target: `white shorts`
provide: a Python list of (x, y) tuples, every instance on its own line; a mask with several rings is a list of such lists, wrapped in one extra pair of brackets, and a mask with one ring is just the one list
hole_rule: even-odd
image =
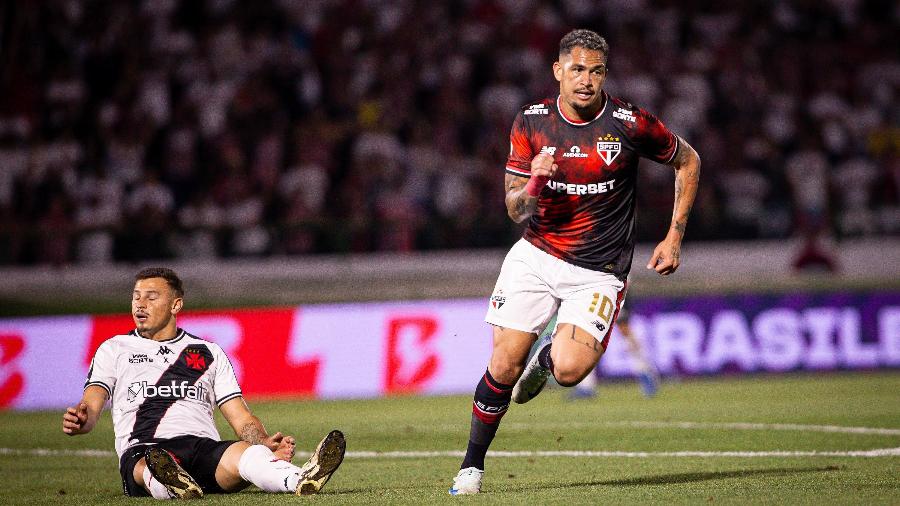
[(591, 334), (606, 348), (613, 324), (625, 298), (626, 284), (611, 274), (587, 269), (573, 265), (542, 251), (522, 238), (511, 248), (506, 257), (490, 300), (485, 321), (490, 324), (536, 334), (540, 334), (558, 310), (557, 324), (566, 323), (572, 324)]

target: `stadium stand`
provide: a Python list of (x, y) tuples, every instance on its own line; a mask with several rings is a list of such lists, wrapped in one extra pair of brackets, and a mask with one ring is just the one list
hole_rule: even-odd
[[(900, 67), (895, 50), (896, 7), (890, 1), (729, 3), (725, 2), (614, 0), (599, 9), (590, 0), (386, 1), (94, 1), (10, 2), (4, 8), (0, 123), (0, 265), (89, 264), (155, 259), (189, 259), (497, 247), (508, 245), (519, 232), (503, 212), (502, 165), (508, 149), (508, 128), (515, 110), (528, 100), (556, 93), (547, 75), (559, 36), (575, 25), (599, 30), (611, 43), (609, 89), (656, 113), (703, 154), (704, 175), (688, 234), (692, 241), (809, 238), (890, 237), (900, 234), (900, 139), (898, 97)], [(672, 181), (669, 171), (647, 166), (642, 171), (638, 240), (657, 240), (671, 215)]]

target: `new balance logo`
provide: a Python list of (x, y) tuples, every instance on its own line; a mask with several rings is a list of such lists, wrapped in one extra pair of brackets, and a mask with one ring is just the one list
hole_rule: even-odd
[(540, 151), (540, 155), (545, 153), (554, 156), (557, 149), (557, 147), (553, 146), (543, 146)]

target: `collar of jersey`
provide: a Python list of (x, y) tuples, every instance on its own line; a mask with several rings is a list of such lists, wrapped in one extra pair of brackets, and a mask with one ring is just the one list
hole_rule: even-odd
[(561, 95), (557, 95), (556, 103), (557, 109), (559, 113), (563, 120), (572, 125), (577, 126), (583, 126), (588, 124), (596, 120), (601, 117), (604, 112), (609, 100), (608, 95), (603, 91), (603, 105), (599, 111), (593, 119), (586, 121), (581, 122), (579, 121), (574, 121), (567, 117), (560, 107), (560, 103)]
[[(156, 342), (163, 343), (173, 343), (183, 338), (186, 333), (183, 329), (177, 328), (176, 335), (172, 338), (166, 340), (158, 341)], [(143, 339), (146, 339), (138, 333), (137, 329), (133, 329), (130, 334)]]

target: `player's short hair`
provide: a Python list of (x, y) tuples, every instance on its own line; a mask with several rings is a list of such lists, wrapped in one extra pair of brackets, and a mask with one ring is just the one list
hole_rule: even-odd
[(564, 35), (560, 41), (559, 52), (559, 56), (571, 54), (574, 47), (581, 47), (585, 49), (599, 51), (603, 53), (604, 57), (608, 58), (609, 52), (609, 46), (605, 39), (595, 32), (587, 29), (575, 29)]
[(135, 281), (152, 278), (161, 278), (165, 280), (177, 297), (182, 298), (184, 295), (183, 285), (182, 281), (175, 272), (171, 269), (163, 267), (151, 267), (140, 270), (135, 276)]

